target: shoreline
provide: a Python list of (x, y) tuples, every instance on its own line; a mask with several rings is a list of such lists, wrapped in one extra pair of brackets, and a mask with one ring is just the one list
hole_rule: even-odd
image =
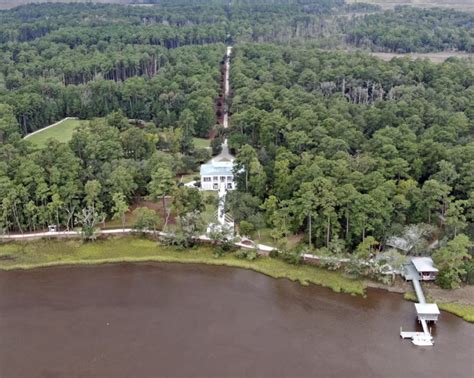
[[(230, 253), (220, 257), (214, 257), (214, 251), (212, 246), (201, 245), (188, 250), (182, 250), (174, 247), (162, 246), (149, 239), (126, 236), (99, 240), (93, 243), (83, 243), (79, 240), (41, 240), (37, 243), (25, 243), (11, 242), (7, 244), (0, 245), (0, 271), (30, 270), (53, 267), (95, 266), (109, 264), (132, 263), (164, 263), (201, 264), (246, 269), (277, 279), (282, 278), (307, 286), (313, 284), (330, 289), (334, 292), (365, 296), (367, 288), (382, 289), (392, 293), (403, 294), (404, 300), (413, 300), (412, 293), (410, 289), (399, 283), (391, 286), (359, 278), (355, 279), (347, 277), (341, 272), (330, 271), (310, 265), (293, 265), (278, 259), (262, 256), (255, 260), (238, 259), (234, 254)], [(474, 305), (454, 302), (443, 302), (434, 296), (434, 300), (442, 310), (453, 314), (470, 323), (474, 323)], [(22, 262), (11, 262), (12, 255), (17, 254), (31, 254)], [(54, 254), (54, 247), (62, 247), (66, 250), (65, 254)], [(143, 251), (143, 255), (134, 255), (138, 250)], [(33, 256), (33, 261), (26, 261)], [(52, 248), (53, 254), (48, 254)], [(10, 251), (5, 252), (7, 246)]]
[[(186, 250), (160, 245), (155, 241), (149, 239), (130, 236), (123, 237), (109, 238), (98, 240), (93, 243), (83, 243), (79, 239), (38, 240), (34, 243), (10, 242), (2, 246), (11, 248), (4, 253), (0, 246), (0, 271), (26, 270), (59, 266), (77, 266), (139, 262), (193, 263), (224, 266), (248, 269), (264, 274), (273, 278), (286, 278), (292, 281), (296, 281), (305, 286), (312, 283), (329, 288), (336, 292), (342, 292), (364, 296), (364, 287), (362, 280), (347, 278), (340, 273), (306, 265), (292, 265), (280, 260), (262, 256), (255, 260), (238, 259), (234, 254), (230, 253), (220, 257), (214, 257), (214, 247), (207, 245), (202, 245)], [(13, 262), (15, 254), (20, 254), (20, 261)], [(62, 252), (55, 254), (55, 249)]]

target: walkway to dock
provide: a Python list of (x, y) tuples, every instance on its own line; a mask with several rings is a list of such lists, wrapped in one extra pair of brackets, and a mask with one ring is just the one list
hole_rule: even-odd
[(427, 304), (421, 285), (419, 277), (419, 274), (412, 263), (409, 263), (405, 268), (404, 276), (407, 281), (412, 281), (413, 287), (419, 302), (415, 304), (418, 319), (420, 322), (424, 332), (405, 332), (400, 329), (400, 336), (403, 338), (408, 338), (412, 340), (413, 344), (420, 346), (433, 346), (433, 338), (428, 326), (427, 321), (436, 321), (439, 313), (439, 310), (436, 304)]

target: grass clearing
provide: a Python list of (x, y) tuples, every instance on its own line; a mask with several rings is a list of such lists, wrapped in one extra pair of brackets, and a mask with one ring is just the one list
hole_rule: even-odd
[(212, 142), (208, 139), (194, 137), (193, 140), (193, 142), (195, 147), (200, 149), (205, 148), (210, 148), (210, 143)]
[(299, 282), (303, 285), (315, 284), (327, 287), (337, 292), (343, 292), (364, 295), (364, 286), (362, 281), (348, 278), (339, 273), (328, 271), (307, 265), (290, 265), (280, 260), (264, 257), (251, 261), (239, 259), (232, 254), (217, 258), (213, 256), (213, 248), (209, 246), (201, 246), (187, 250), (178, 249), (174, 247), (162, 246), (151, 240), (132, 236), (111, 238), (91, 243), (84, 243), (80, 240), (42, 240), (33, 242), (17, 243), (12, 243), (0, 245), (0, 269), (4, 270), (21, 269), (27, 269), (60, 265), (93, 264), (127, 262), (145, 262), (149, 261), (183, 263), (200, 263), (250, 269), (274, 278), (284, 278)]
[(83, 120), (68, 119), (63, 121), (52, 127), (48, 129), (45, 129), (27, 138), (31, 142), (40, 147), (45, 147), (47, 140), (52, 139), (65, 143), (71, 140), (74, 130), (82, 125), (86, 125), (89, 121)]
[[(187, 174), (183, 175), (179, 178), (179, 182), (183, 183), (185, 184), (193, 181), (197, 181), (200, 180), (200, 172), (198, 171), (199, 172), (194, 172)], [(195, 179), (199, 179), (197, 180)]]

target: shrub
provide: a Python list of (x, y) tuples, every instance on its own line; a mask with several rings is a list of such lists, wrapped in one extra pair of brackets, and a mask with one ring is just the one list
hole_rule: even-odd
[(465, 269), (466, 273), (464, 279), (467, 284), (474, 284), (474, 260), (472, 260), (467, 263), (466, 262)]
[(235, 253), (235, 256), (240, 259), (246, 259), (250, 261), (256, 260), (258, 257), (258, 255), (256, 251), (254, 250), (247, 250), (241, 249)]
[(241, 235), (246, 236), (250, 236), (250, 235), (254, 230), (254, 225), (251, 223), (244, 220), (243, 219), (240, 223), (239, 227)]
[(301, 261), (301, 252), (296, 250), (290, 250), (292, 251), (284, 250), (281, 254), (281, 258), (286, 262), (295, 265), (299, 264)]
[(274, 249), (275, 250), (271, 250), (269, 253), (269, 257), (272, 258), (278, 258), (280, 254), (280, 252), (278, 250)]

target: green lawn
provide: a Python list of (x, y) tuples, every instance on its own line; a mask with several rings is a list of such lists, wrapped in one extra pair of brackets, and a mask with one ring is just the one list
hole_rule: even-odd
[(208, 139), (198, 138), (194, 137), (196, 138), (193, 138), (194, 146), (197, 148), (209, 148), (210, 146), (210, 142), (212, 142)]
[(66, 120), (51, 128), (42, 131), (27, 138), (31, 142), (40, 147), (44, 147), (47, 140), (51, 138), (59, 141), (60, 142), (68, 142), (72, 137), (74, 130), (80, 126), (88, 123), (88, 121), (82, 120)]
[(286, 278), (293, 281), (297, 281), (304, 285), (315, 284), (327, 287), (337, 292), (344, 292), (364, 295), (364, 287), (362, 281), (350, 279), (337, 272), (333, 272), (306, 265), (291, 265), (277, 259), (261, 257), (254, 261), (250, 261), (236, 258), (234, 254), (228, 254), (218, 258), (214, 257), (213, 247), (207, 246), (202, 246), (186, 250), (160, 245), (154, 241), (138, 237), (128, 236), (100, 240), (90, 243), (84, 243), (80, 240), (42, 240), (30, 242), (18, 243), (0, 244), (0, 269), (4, 270), (19, 269), (27, 269), (47, 266), (64, 265), (154, 261), (160, 262), (199, 263), (214, 265), (221, 265), (249, 269), (262, 273), (275, 278)]
[[(206, 224), (215, 223), (217, 223), (217, 209), (218, 193), (214, 191), (210, 191), (208, 192), (202, 192), (204, 201), (205, 203), (205, 208), (202, 214), (203, 219)], [(213, 203), (208, 203), (208, 202), (212, 202)]]
[(200, 172), (198, 171), (199, 172), (195, 172), (188, 174), (182, 175), (179, 180), (179, 182), (184, 183), (188, 183), (195, 180), (195, 178), (201, 179), (200, 178)]

